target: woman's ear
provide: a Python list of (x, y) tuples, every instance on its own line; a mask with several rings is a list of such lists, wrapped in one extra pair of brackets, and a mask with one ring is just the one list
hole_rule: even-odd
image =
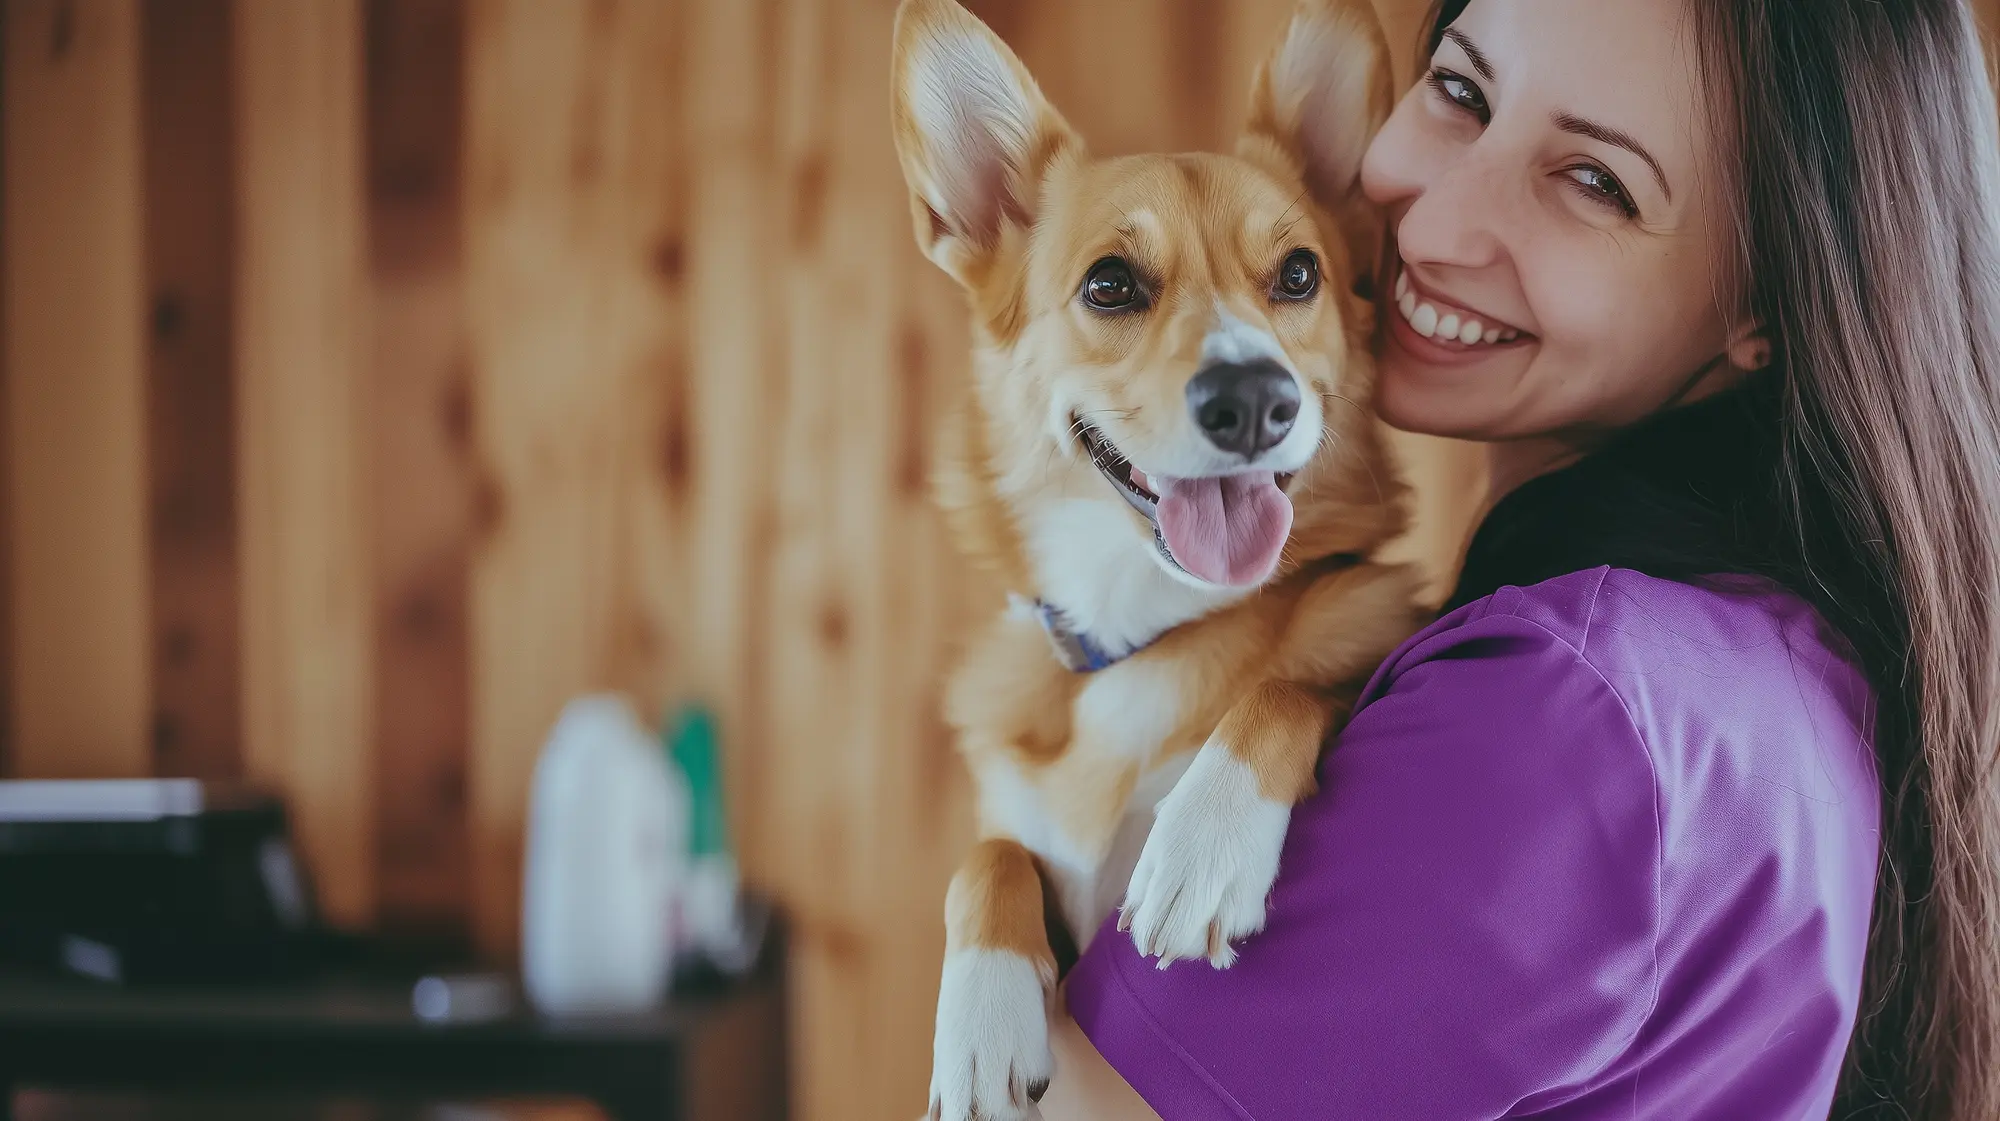
[(1746, 373), (1758, 372), (1771, 363), (1773, 350), (1771, 342), (1760, 324), (1747, 324), (1736, 331), (1725, 351), (1726, 359), (1733, 368)]
[(953, 0), (904, 0), (897, 14), (894, 34), (893, 103), (895, 140), (911, 198), (917, 240), (927, 256), (962, 283), (971, 284), (989, 262), (1007, 225), (1025, 228), (1031, 223), (1042, 177), (1055, 155), (1081, 147), (1070, 128), (1044, 99), (1025, 67), (999, 37)]
[(1391, 64), (1384, 32), (1371, 0), (1300, 0), (1280, 44), (1259, 68), (1252, 91), (1249, 119), (1237, 151), (1246, 158), (1267, 163), (1273, 158), (1301, 178), (1312, 199), (1342, 224), (1356, 268), (1371, 269), (1375, 260), (1374, 243), (1380, 235), (1380, 219), (1365, 202), (1360, 191), (1360, 171), (1366, 150), (1393, 108)]

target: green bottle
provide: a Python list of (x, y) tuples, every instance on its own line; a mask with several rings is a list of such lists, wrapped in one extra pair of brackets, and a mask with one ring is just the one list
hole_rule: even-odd
[(745, 928), (740, 873), (729, 844), (717, 722), (709, 709), (699, 704), (684, 705), (666, 724), (666, 752), (671, 763), (685, 776), (691, 796), (688, 837), (688, 875), (680, 906), (682, 955), (702, 960), (727, 973), (746, 972), (754, 963), (757, 939)]
[(729, 854), (726, 814), (715, 719), (706, 707), (695, 704), (683, 707), (668, 725), (668, 752), (670, 758), (686, 777), (692, 795), (690, 823), (689, 854), (694, 858)]

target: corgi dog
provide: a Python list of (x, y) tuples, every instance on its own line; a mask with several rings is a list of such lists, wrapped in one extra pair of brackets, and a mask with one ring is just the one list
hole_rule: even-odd
[(1258, 75), (1237, 153), (1092, 157), (1005, 43), (953, 0), (904, 0), (894, 29), (893, 124), (920, 248), (969, 295), (975, 351), (969, 400), (941, 441), (937, 494), (958, 544), (1009, 591), (1009, 605), (975, 636), (946, 692), (946, 715), (976, 782), (979, 838), (947, 890), (946, 947), (935, 1034), (929, 1115), (942, 1121), (1031, 1118), (1052, 1074), (1047, 1021), (1061, 969), (1114, 909), (1145, 955), (1230, 966), (1237, 941), (1261, 929), (1292, 807), (1312, 789), (1323, 742), (1379, 662), (1421, 624), (1416, 573), (1371, 558), (1405, 526), (1404, 496), (1373, 423), (1371, 344), (1381, 221), (1359, 192), (1361, 156), (1392, 105), (1387, 45), (1369, 0), (1304, 0)]

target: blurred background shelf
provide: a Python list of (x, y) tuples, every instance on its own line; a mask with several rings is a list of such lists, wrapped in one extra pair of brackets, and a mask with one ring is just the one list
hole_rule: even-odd
[[(786, 1117), (785, 1016), (782, 953), (774, 938), (754, 974), (731, 982), (712, 978), (690, 982), (658, 1013), (549, 1019), (515, 1007), (488, 1017), (442, 1022), (420, 1018), (413, 1009), (412, 984), (419, 973), (380, 964), (286, 982), (117, 986), (0, 970), (0, 1121), (129, 1114), (166, 1120), (202, 1109), (268, 1109), (305, 1119), (332, 1109), (345, 1118), (419, 1114), (416, 1102), (564, 1097), (596, 1108), (610, 1121), (782, 1121)], [(8, 1087), (17, 1091), (15, 1118), (5, 1116)], [(522, 1106), (512, 1115), (534, 1116), (534, 1106)]]
[(138, 1096), (112, 1093), (62, 1093), (28, 1090), (18, 1096), (14, 1121), (609, 1121), (603, 1110), (587, 1100), (571, 1098), (517, 1098), (437, 1103), (390, 1103), (280, 1095), (233, 1094), (224, 1096), (188, 1094)]

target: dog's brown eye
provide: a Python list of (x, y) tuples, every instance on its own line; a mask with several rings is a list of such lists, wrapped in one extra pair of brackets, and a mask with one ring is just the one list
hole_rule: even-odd
[(1129, 266), (1115, 258), (1108, 258), (1095, 264), (1086, 277), (1083, 290), (1084, 300), (1093, 307), (1105, 310), (1120, 310), (1133, 306), (1139, 298), (1138, 287)]
[(1311, 296), (1316, 292), (1320, 279), (1319, 266), (1316, 258), (1310, 251), (1302, 249), (1293, 252), (1286, 258), (1279, 271), (1277, 288), (1278, 294), (1287, 299), (1302, 300)]

